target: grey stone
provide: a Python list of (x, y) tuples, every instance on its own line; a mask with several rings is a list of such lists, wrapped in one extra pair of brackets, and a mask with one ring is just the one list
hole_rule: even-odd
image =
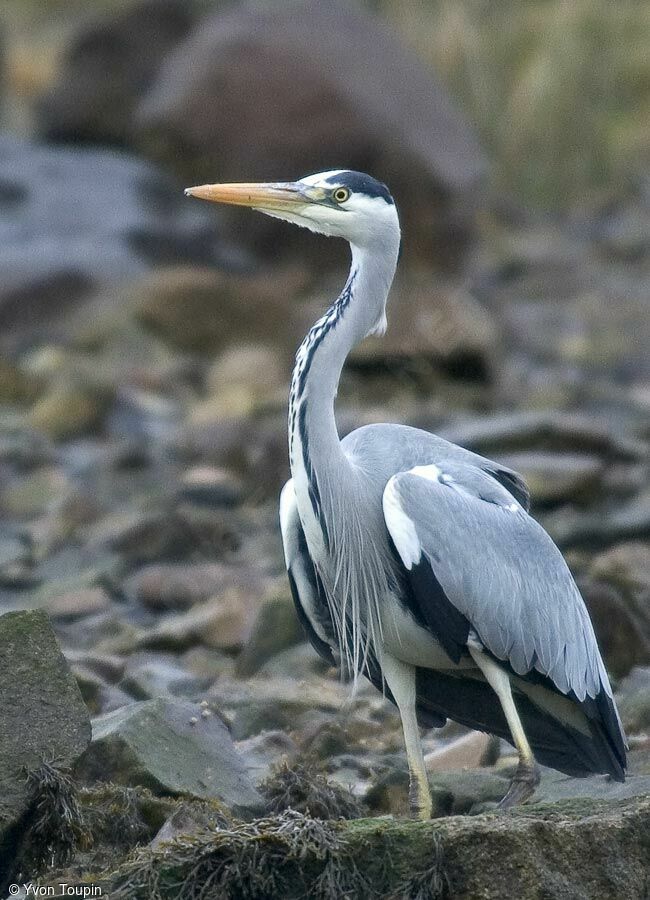
[(20, 838), (20, 821), (29, 808), (30, 798), (25, 776), (45, 761), (55, 761), (59, 767), (70, 767), (89, 744), (91, 734), (89, 716), (78, 687), (59, 648), (56, 638), (45, 614), (39, 611), (19, 611), (0, 616), (0, 654), (2, 661), (0, 668), (0, 861), (10, 859), (16, 843)]
[(498, 451), (507, 452), (523, 449), (577, 451), (601, 455), (608, 458), (632, 461), (647, 460), (648, 448), (646, 443), (619, 434), (605, 419), (551, 410), (525, 410), (507, 414), (497, 414), (455, 423), (438, 429), (440, 436), (482, 454), (493, 454)]
[(221, 593), (235, 582), (247, 586), (249, 589), (259, 591), (259, 574), (219, 562), (193, 562), (189, 563), (161, 563), (144, 566), (124, 581), (124, 589), (128, 596), (155, 610), (184, 609), (206, 601)]
[(225, 469), (207, 466), (199, 466), (187, 470), (180, 479), (181, 496), (191, 502), (213, 506), (233, 507), (240, 504), (244, 496), (244, 490), (242, 482), (236, 474)]
[(257, 671), (258, 675), (270, 678), (289, 676), (297, 680), (309, 679), (314, 675), (322, 675), (330, 668), (328, 663), (317, 654), (311, 644), (301, 640), (301, 642), (284, 650), (277, 652), (261, 665)]
[(166, 616), (157, 626), (142, 633), (138, 640), (138, 645), (143, 648), (178, 651), (185, 650), (194, 644), (201, 643), (213, 648), (229, 650), (238, 650), (243, 646), (250, 635), (254, 614), (250, 594), (233, 586), (219, 595), (187, 611)]
[(413, 376), (415, 371), (422, 380), (427, 368), (459, 370), (466, 368), (485, 379), (490, 377), (499, 337), (496, 321), (482, 305), (467, 291), (424, 273), (399, 274), (391, 293), (391, 323), (386, 335), (367, 339), (352, 351), (348, 365), (361, 370), (372, 370), (382, 366), (394, 373), (402, 368)]
[(550, 803), (560, 801), (586, 798), (591, 799), (622, 800), (650, 795), (650, 776), (629, 774), (624, 785), (613, 781), (605, 776), (597, 776), (581, 779), (570, 778), (553, 771), (543, 773), (542, 780), (535, 796), (535, 801), (541, 803)]
[[(215, 682), (206, 696), (231, 718), (233, 736), (239, 741), (264, 731), (282, 730), (287, 731), (300, 727), (300, 717), (304, 714), (310, 716), (318, 715), (319, 711), (337, 712), (349, 696), (349, 687), (333, 679), (314, 676), (309, 681), (298, 682), (289, 677), (269, 679), (257, 676), (246, 681), (241, 681), (223, 676)], [(361, 688), (355, 699), (350, 701), (350, 708), (356, 708), (365, 702)]]
[(646, 491), (625, 504), (619, 506), (607, 516), (597, 513), (576, 516), (565, 521), (559, 521), (553, 533), (553, 537), (561, 548), (575, 547), (592, 549), (606, 547), (622, 541), (630, 541), (650, 538), (650, 492)]
[(43, 146), (5, 135), (0, 137), (0, 159), (2, 167), (2, 188), (11, 188), (11, 202), (3, 202), (0, 214), (0, 270), (4, 273), (0, 290), (0, 324), (3, 347), (14, 347), (40, 338), (52, 342), (59, 327), (62, 338), (65, 334), (63, 323), (69, 313), (81, 306), (98, 287), (144, 273), (155, 264), (168, 260), (179, 262), (216, 262), (219, 256), (213, 214), (196, 204), (186, 204), (181, 191), (165, 173), (148, 162), (102, 150)]
[(632, 669), (628, 675), (619, 683), (616, 695), (617, 704), (622, 721), (626, 730), (629, 734), (646, 733), (650, 732), (650, 666), (639, 666)]
[(209, 711), (200, 705), (178, 700), (156, 699), (132, 704), (93, 720), (93, 742), (77, 765), (79, 774), (87, 780), (110, 780), (120, 784), (146, 786), (156, 793), (185, 795), (200, 799), (216, 799), (237, 814), (248, 814), (261, 808), (261, 799), (247, 775), (244, 762), (234, 746), (228, 730), (217, 715), (201, 715)]
[(605, 469), (605, 462), (595, 455), (563, 452), (537, 451), (530, 450), (499, 455), (499, 462), (519, 472), (527, 482), (534, 503), (552, 504), (569, 502), (573, 500), (583, 500), (593, 496), (600, 486), (600, 479)]
[(275, 654), (303, 641), (304, 634), (300, 626), (292, 599), (287, 595), (278, 595), (267, 600), (260, 609), (255, 620), (251, 634), (236, 662), (235, 673), (241, 677), (249, 677), (259, 670), (263, 664)]
[(172, 696), (199, 699), (203, 692), (209, 687), (213, 680), (210, 676), (198, 677), (170, 660), (152, 658), (139, 660), (137, 656), (129, 661), (125, 674), (118, 687), (139, 700), (143, 700)]

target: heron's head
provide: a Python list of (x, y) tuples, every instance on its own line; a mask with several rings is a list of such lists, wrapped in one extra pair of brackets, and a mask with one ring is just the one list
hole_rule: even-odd
[(386, 186), (370, 176), (350, 170), (335, 170), (304, 177), (296, 182), (213, 184), (189, 188), (184, 192), (190, 196), (221, 203), (251, 207), (268, 215), (294, 223), (324, 235), (342, 237), (357, 246), (366, 247), (399, 239), (399, 224), (394, 202)]

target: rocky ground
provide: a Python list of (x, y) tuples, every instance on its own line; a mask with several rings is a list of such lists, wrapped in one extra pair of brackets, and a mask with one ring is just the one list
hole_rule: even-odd
[(185, 200), (175, 175), (138, 156), (91, 148), (70, 150), (4, 136), (0, 148), (6, 180), (0, 180), (3, 283), (0, 287), (0, 641), (0, 893), (12, 881), (93, 882), (115, 897), (281, 897), (643, 898), (650, 883), (650, 452), (650, 316), (650, 197), (641, 187), (629, 196), (595, 201), (559, 221), (492, 198), (482, 206), (471, 241), (464, 231), (452, 267), (427, 262), (426, 252), (406, 254), (391, 297), (388, 335), (356, 350), (345, 373), (338, 402), (341, 432), (371, 421), (398, 421), (428, 428), (520, 470), (531, 485), (534, 512), (564, 551), (591, 612), (631, 740), (630, 778), (622, 787), (600, 777), (578, 781), (546, 771), (535, 802), (509, 815), (493, 812), (514, 763), (510, 746), (450, 724), (423, 737), (437, 816), (431, 825), (406, 821), (406, 772), (398, 714), (369, 684), (353, 695), (306, 643), (295, 616), (284, 571), (277, 519), (277, 495), (287, 474), (286, 397), (293, 353), (305, 329), (335, 295), (344, 275), (332, 258), (320, 265), (314, 236), (308, 253), (270, 264), (216, 216)]

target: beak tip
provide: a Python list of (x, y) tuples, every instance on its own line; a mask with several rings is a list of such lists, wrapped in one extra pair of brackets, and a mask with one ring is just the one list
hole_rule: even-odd
[(189, 197), (193, 196), (193, 188), (189, 187), (184, 189), (184, 196)]

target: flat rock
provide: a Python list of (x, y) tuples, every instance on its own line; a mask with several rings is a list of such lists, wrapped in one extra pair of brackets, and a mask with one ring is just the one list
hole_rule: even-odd
[(244, 342), (269, 343), (280, 348), (287, 362), (311, 322), (295, 298), (304, 293), (308, 280), (305, 268), (282, 266), (253, 275), (241, 274), (197, 266), (162, 267), (131, 283), (128, 293), (128, 304), (140, 321), (173, 348), (213, 355)]
[[(322, 711), (336, 713), (348, 699), (347, 708), (351, 710), (364, 704), (365, 685), (360, 685), (356, 698), (350, 699), (350, 688), (335, 679), (315, 676), (306, 681), (297, 681), (289, 677), (276, 677), (272, 679), (256, 677), (243, 682), (222, 675), (205, 696), (227, 714), (232, 723), (233, 736), (239, 741), (266, 730), (293, 730), (301, 726), (300, 717), (305, 716), (312, 718)], [(375, 690), (368, 686), (369, 691)]]
[(439, 429), (440, 436), (482, 454), (528, 449), (576, 452), (584, 452), (603, 456), (610, 460), (638, 461), (647, 459), (648, 448), (644, 441), (636, 440), (620, 435), (606, 420), (585, 415), (548, 410), (525, 410), (512, 413), (491, 415), (451, 424)]
[(549, 769), (543, 769), (541, 781), (534, 798), (534, 803), (544, 804), (567, 800), (579, 800), (585, 798), (596, 800), (607, 800), (618, 801), (638, 797), (647, 797), (650, 793), (650, 771), (640, 771), (646, 768), (644, 755), (629, 752), (629, 769), (624, 783), (615, 782), (607, 776), (591, 776), (584, 778), (573, 778)]
[[(173, 900), (181, 883), (186, 891), (199, 891), (204, 882), (196, 861), (209, 858), (236, 896), (259, 896), (271, 877), (278, 890), (273, 895), (295, 900), (324, 885), (343, 885), (350, 897), (449, 898), (456, 900), (540, 900), (541, 896), (562, 900), (644, 899), (649, 876), (648, 833), (650, 826), (650, 798), (637, 798), (622, 802), (582, 801), (576, 807), (567, 802), (542, 806), (535, 810), (525, 806), (506, 814), (486, 814), (473, 817), (456, 816), (425, 822), (381, 818), (319, 823), (291, 812), (253, 824), (245, 836), (241, 829), (204, 834), (190, 846), (142, 848), (103, 882), (108, 891), (128, 884), (127, 898), (144, 896), (154, 876), (162, 900)], [(324, 896), (341, 896), (331, 891)]]
[(218, 595), (235, 582), (251, 591), (260, 592), (260, 578), (259, 573), (219, 562), (207, 562), (179, 563), (161, 563), (144, 566), (124, 581), (124, 588), (127, 595), (154, 610), (185, 609), (204, 602)]
[(538, 451), (528, 450), (499, 455), (499, 462), (519, 472), (527, 482), (532, 497), (536, 503), (550, 504), (565, 503), (574, 500), (583, 500), (593, 495), (600, 485), (600, 478), (605, 469), (604, 461), (595, 455), (562, 452)]
[(385, 336), (370, 338), (359, 345), (350, 356), (350, 365), (362, 368), (375, 367), (384, 363), (393, 369), (415, 359), (449, 368), (456, 372), (468, 371), (486, 376), (490, 371), (499, 336), (496, 323), (485, 308), (469, 293), (456, 286), (438, 282), (427, 273), (411, 273), (409, 277), (399, 276), (392, 291), (390, 326)]
[(39, 611), (19, 611), (0, 616), (0, 654), (2, 661), (0, 668), (0, 872), (4, 869), (1, 861), (11, 859), (15, 844), (20, 838), (20, 819), (27, 811), (30, 802), (29, 791), (25, 778), (26, 773), (37, 768), (44, 761), (56, 760), (60, 767), (70, 767), (89, 744), (91, 734), (89, 717), (76, 682), (60, 649), (46, 615)]
[(245, 764), (234, 746), (227, 728), (220, 719), (198, 704), (168, 699), (156, 699), (131, 704), (93, 720), (93, 741), (77, 766), (79, 775), (89, 781), (108, 780), (121, 784), (145, 786), (157, 793), (189, 796), (200, 799), (215, 799), (237, 814), (247, 814), (261, 807), (261, 799), (247, 775)]
[(118, 686), (137, 700), (143, 700), (171, 696), (199, 699), (214, 679), (208, 675), (201, 677), (193, 674), (171, 660), (158, 658), (140, 659), (136, 656), (129, 660), (125, 673)]
[(55, 619), (74, 619), (108, 610), (112, 603), (111, 597), (103, 587), (90, 587), (83, 589), (62, 593), (51, 597), (46, 604), (48, 614)]

